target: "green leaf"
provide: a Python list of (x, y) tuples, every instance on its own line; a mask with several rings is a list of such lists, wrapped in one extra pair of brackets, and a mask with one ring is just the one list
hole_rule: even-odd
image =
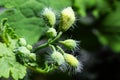
[[(14, 28), (16, 33), (20, 36), (26, 38), (26, 41), (27, 39), (28, 43), (33, 44), (37, 41), (42, 34), (45, 34), (43, 32), (45, 31), (47, 27), (44, 27), (46, 26), (42, 23), (44, 23), (42, 19), (40, 18), (35, 17), (27, 18), (24, 17), (19, 10), (10, 10), (8, 11), (7, 11), (4, 13), (0, 15), (0, 19), (4, 18), (6, 16), (8, 19), (8, 23)], [(33, 37), (34, 35), (34, 39)]]
[(72, 6), (72, 1), (70, 0), (65, 0), (67, 1), (61, 0), (59, 0), (59, 2), (55, 0), (36, 0), (39, 2), (45, 4), (46, 7), (49, 7), (54, 9), (58, 11), (59, 11), (65, 8), (65, 7)]
[(17, 62), (15, 64), (11, 69), (11, 74), (13, 78), (13, 79), (18, 80), (19, 79), (23, 79), (24, 75), (25, 77), (26, 72), (26, 68), (27, 67), (23, 66)]
[(14, 52), (13, 54), (13, 50), (15, 50), (17, 46), (18, 37), (17, 36), (12, 28), (10, 27), (9, 26), (6, 22), (7, 22), (7, 19), (6, 18), (2, 20), (0, 27), (0, 36), (2, 43), (0, 41), (0, 77), (9, 78), (11, 75), (14, 80), (23, 79), (23, 78), (26, 74), (26, 67), (21, 64), (18, 62), (17, 63), (16, 57)]
[[(24, 16), (26, 16), (26, 17), (35, 17), (35, 16), (39, 18), (39, 16), (41, 16), (41, 14), (40, 14), (44, 7), (46, 7), (43, 3), (41, 3), (35, 0), (30, 0), (25, 3), (19, 6), (19, 8), (21, 12)], [(31, 12), (30, 14), (29, 12)], [(29, 15), (29, 16), (28, 16)], [(31, 15), (31, 16), (30, 16)]]
[(11, 56), (11, 53), (9, 51), (11, 50), (8, 50), (10, 49), (6, 50), (6, 45), (1, 43), (0, 44), (0, 57), (7, 56)]
[(18, 36), (15, 34), (14, 30), (10, 27), (9, 26), (7, 23), (7, 18), (3, 18), (5, 19), (2, 19), (0, 27), (0, 34), (1, 42), (2, 42), (8, 46), (10, 46), (8, 47), (12, 49), (16, 48), (16, 44), (18, 40)]
[(22, 4), (28, 1), (29, 0), (1, 0), (0, 3), (0, 5), (5, 7), (8, 8), (18, 7)]
[[(14, 9), (9, 6), (6, 8), (11, 8), (9, 9), (8, 9), (4, 12), (1, 14), (0, 15), (0, 19), (4, 18), (8, 18), (8, 23), (15, 29), (16, 33), (18, 33), (19, 36), (23, 37), (27, 40), (29, 44), (33, 44), (36, 43), (41, 36), (41, 35), (45, 34), (43, 33), (46, 29), (46, 28), (43, 21), (40, 17), (36, 17), (40, 14), (40, 12), (43, 8), (43, 4), (40, 3), (35, 0), (28, 0), (24, 2), (22, 1), (24, 0), (12, 0), (11, 2), (9, 1), (11, 0), (7, 0), (5, 1), (1, 1), (0, 3), (4, 5), (5, 7), (8, 3), (9, 5), (10, 5), (15, 7), (15, 8)], [(18, 7), (14, 6), (17, 5), (20, 4), (19, 6), (16, 6)], [(35, 38), (32, 37), (34, 36)], [(9, 4), (9, 3), (9, 2), (11, 3)]]
[(7, 9), (7, 10), (0, 14), (0, 20), (4, 18), (8, 18), (8, 21), (9, 23), (14, 22), (14, 23), (21, 20), (25, 18), (25, 16), (19, 11), (21, 10), (15, 9)]
[(19, 36), (24, 37), (29, 44), (32, 44), (38, 41), (39, 37), (42, 36), (42, 33), (43, 35), (45, 30), (46, 32), (47, 27), (45, 27), (43, 23), (44, 23), (42, 19), (34, 17), (30, 18), (28, 18), (22, 19), (22, 20), (15, 23), (11, 23), (11, 24), (15, 30), (15, 31)]
[(8, 58), (4, 57), (2, 58), (0, 58), (0, 77), (8, 78), (10, 74), (10, 70), (11, 66), (8, 62)]
[(26, 67), (17, 62), (16, 59), (15, 55), (12, 51), (11, 49), (7, 48), (7, 46), (5, 44), (1, 43), (0, 44), (0, 77), (9, 78), (12, 74), (13, 79), (15, 80), (22, 79), (26, 74)]
[(45, 32), (47, 27), (44, 25), (47, 23), (43, 22), (44, 21), (40, 18), (41, 16), (42, 10), (46, 7), (50, 7), (56, 10), (60, 10), (64, 8), (65, 7), (70, 6), (71, 4), (70, 0), (65, 1), (63, 0), (59, 0), (59, 4), (58, 1), (52, 0), (25, 0), (27, 1), (23, 0), (1, 0), (0, 3), (0, 5), (5, 7), (6, 8), (10, 8), (8, 9), (4, 12), (1, 14), (0, 15), (0, 19), (5, 18), (5, 17), (8, 18), (8, 23), (15, 29), (16, 33), (22, 37), (23, 37), (27, 40), (29, 44), (33, 44), (36, 43), (41, 36), (44, 35), (44, 30)]

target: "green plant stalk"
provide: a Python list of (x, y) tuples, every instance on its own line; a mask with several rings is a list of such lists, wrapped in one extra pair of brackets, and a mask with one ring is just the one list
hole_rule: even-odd
[(63, 56), (65, 54), (64, 50), (60, 47), (58, 45), (57, 47), (62, 54)]
[(53, 51), (56, 51), (55, 47), (53, 45), (49, 45)]
[(47, 43), (45, 43), (39, 46), (33, 50), (34, 53), (38, 51), (38, 50), (46, 47), (50, 44)]
[(63, 32), (61, 30), (59, 33), (53, 40), (49, 41), (49, 44), (51, 44), (55, 42), (56, 40), (60, 38)]
[(46, 74), (48, 72), (39, 68), (34, 68), (30, 66), (26, 65), (27, 68), (35, 72)]
[(63, 32), (60, 31), (56, 37), (48, 42), (41, 45), (34, 49), (33, 52), (37, 52), (38, 50), (46, 47), (50, 45), (48, 44), (51, 44), (55, 42), (56, 40), (60, 38)]
[(0, 30), (0, 37), (1, 37), (3, 42), (8, 45), (9, 41), (5, 38), (7, 37), (6, 32), (7, 34), (6, 30), (7, 24), (6, 26), (7, 18), (6, 18), (1, 21)]
[(7, 33), (3, 30), (2, 32), (1, 30), (1, 35), (0, 36), (2, 40), (2, 42), (6, 44), (8, 47), (9, 43), (9, 40), (7, 40), (8, 36), (9, 35), (4, 34)]
[(47, 74), (47, 73), (56, 69), (57, 69), (57, 66), (55, 66), (52, 68), (50, 69), (47, 65), (45, 69), (42, 69), (37, 67), (33, 67), (26, 64), (25, 65), (26, 67), (31, 70), (35, 72), (42, 73), (43, 74)]

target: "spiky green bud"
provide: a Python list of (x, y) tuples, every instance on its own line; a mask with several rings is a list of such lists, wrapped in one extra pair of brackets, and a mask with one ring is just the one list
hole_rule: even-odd
[(75, 21), (75, 15), (73, 9), (70, 7), (65, 8), (63, 11), (62, 9), (61, 16), (59, 29), (64, 32), (68, 30), (73, 24)]
[(64, 57), (63, 56), (60, 52), (56, 51), (55, 51), (51, 54), (51, 58), (59, 65), (63, 64), (64, 63), (65, 63)]
[(57, 34), (56, 30), (53, 28), (49, 28), (47, 32), (47, 35), (52, 38), (53, 36), (54, 38)]
[(69, 54), (65, 53), (67, 54), (64, 54), (65, 61), (71, 66), (74, 67), (78, 67), (79, 66), (79, 62), (76, 57), (72, 56), (74, 55)]
[(44, 15), (45, 19), (47, 19), (49, 24), (51, 27), (54, 26), (55, 22), (56, 24), (56, 17), (54, 12), (49, 8), (45, 8), (43, 12), (43, 17)]
[(58, 42), (62, 44), (67, 48), (70, 49), (75, 49), (77, 46), (77, 42), (75, 40), (71, 39), (66, 39), (68, 40), (60, 41)]

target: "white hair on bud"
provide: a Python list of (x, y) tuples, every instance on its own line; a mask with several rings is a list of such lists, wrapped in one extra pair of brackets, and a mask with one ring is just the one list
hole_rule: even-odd
[(54, 25), (56, 22), (56, 18), (55, 14), (51, 8), (45, 8), (43, 11), (43, 15), (48, 21), (50, 25), (50, 26), (54, 26)]
[[(83, 68), (83, 65), (82, 64), (77, 58), (70, 54), (67, 54), (69, 58), (64, 59), (66, 60), (66, 63), (60, 66), (59, 68), (62, 72), (66, 72), (70, 75), (73, 74), (80, 73)], [(67, 61), (68, 60), (70, 61)]]
[(73, 24), (75, 21), (75, 14), (72, 8), (70, 7), (66, 7), (68, 8), (63, 9), (61, 13), (61, 16), (60, 27), (59, 27), (62, 32), (63, 30), (63, 32), (68, 30)]

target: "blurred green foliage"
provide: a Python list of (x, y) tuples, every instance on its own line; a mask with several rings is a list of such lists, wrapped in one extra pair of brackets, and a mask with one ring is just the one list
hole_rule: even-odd
[[(0, 2), (0, 6), (1, 6), (5, 8), (6, 8), (6, 12), (5, 10), (1, 15), (0, 13), (0, 19), (4, 18), (8, 18), (8, 21), (11, 26), (15, 29), (16, 33), (22, 37), (26, 38), (27, 41), (31, 44), (33, 44), (38, 41), (38, 40), (41, 36), (42, 34), (43, 36), (44, 32), (47, 28), (47, 27), (43, 21), (41, 14), (43, 9), (46, 7), (52, 7), (56, 9), (54, 10), (60, 10), (65, 7), (70, 6), (70, 2), (69, 0), (64, 3), (64, 0), (60, 0), (58, 4), (56, 4), (57, 2), (53, 0), (25, 0), (27, 1), (23, 0), (1, 0)], [(62, 7), (60, 6), (63, 5)]]
[[(114, 9), (111, 10), (106, 16), (103, 20), (101, 24), (101, 29), (100, 27), (99, 31), (102, 36), (103, 38), (104, 36), (104, 40), (100, 42), (103, 43), (106, 41), (106, 44), (103, 45), (109, 45), (112, 49), (113, 50), (116, 52), (120, 52), (120, 14), (119, 16), (120, 10), (120, 2), (118, 1), (117, 1), (113, 3), (114, 5)], [(98, 38), (100, 39), (101, 38), (98, 34)]]
[[(120, 14), (119, 16), (120, 10), (120, 1), (116, 0), (73, 0), (73, 6), (77, 12), (78, 12), (79, 16), (86, 18), (87, 16), (87, 18), (91, 18), (92, 17), (88, 15), (92, 15), (94, 18), (94, 22), (90, 24), (86, 27), (84, 25), (80, 27), (84, 27), (86, 28), (84, 29), (88, 29), (81, 33), (79, 34), (88, 34), (86, 35), (82, 38), (82, 39), (83, 45), (85, 40), (86, 39), (88, 39), (88, 44), (91, 44), (88, 46), (91, 46), (93, 48), (97, 48), (95, 44), (98, 44), (96, 40), (94, 40), (98, 38), (98, 41), (102, 44), (100, 45), (107, 46), (112, 47), (110, 48), (116, 52), (120, 52)], [(92, 39), (89, 39), (90, 34), (92, 35), (91, 38)], [(94, 37), (95, 34), (97, 38)], [(85, 37), (89, 37), (87, 38), (83, 38)], [(82, 28), (81, 28), (81, 29), (85, 30)], [(89, 32), (84, 32), (87, 31)]]
[(110, 7), (108, 2), (106, 1), (108, 0), (73, 0), (73, 5), (76, 9), (77, 8), (78, 15), (79, 14), (81, 14), (79, 15), (83, 17), (87, 16), (87, 11), (86, 13), (87, 9), (91, 9), (91, 13), (96, 17), (100, 16), (99, 15), (99, 12), (106, 13), (104, 12), (110, 11)]
[[(78, 30), (81, 30), (72, 34), (76, 37), (77, 37), (76, 39), (82, 40), (81, 46), (86, 49), (89, 49), (87, 48), (88, 46), (91, 48), (98, 48), (94, 46), (97, 44), (100, 44), (97, 42), (99, 42), (104, 46), (110, 46), (112, 49), (113, 50), (117, 52), (120, 52), (120, 14), (119, 16), (120, 10), (120, 1), (116, 0), (65, 0), (58, 0), (60, 1), (54, 0), (1, 0), (0, 2), (0, 6), (1, 6), (7, 9), (6, 10), (0, 14), (0, 19), (7, 17), (10, 25), (15, 29), (16, 33), (25, 38), (31, 44), (33, 44), (38, 41), (41, 36), (44, 35), (44, 31), (48, 28), (47, 27), (44, 22), (41, 15), (43, 8), (48, 7), (50, 7), (57, 11), (59, 11), (65, 7), (70, 6), (72, 6), (75, 11), (76, 11), (78, 15), (77, 17), (80, 18), (80, 22), (79, 20), (77, 26), (80, 26)], [(87, 21), (87, 20), (86, 20), (83, 22), (81, 21), (87, 18), (91, 19), (89, 20), (88, 21), (93, 20), (94, 21), (89, 24), (87, 24)], [(75, 36), (76, 35), (78, 36)]]

